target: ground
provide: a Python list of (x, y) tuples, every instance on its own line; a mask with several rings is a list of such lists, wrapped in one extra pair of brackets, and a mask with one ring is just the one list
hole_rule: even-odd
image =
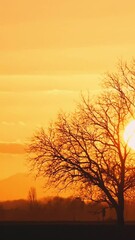
[(86, 239), (93, 240), (103, 240), (101, 239), (108, 240), (114, 239), (117, 240), (135, 240), (135, 225), (133, 224), (127, 224), (124, 229), (125, 230), (121, 230), (114, 224), (107, 224), (83, 222), (49, 222), (51, 223), (43, 222), (1, 222), (0, 225), (0, 235), (1, 233), (0, 239), (3, 240), (15, 239), (24, 240), (24, 239), (33, 240), (38, 239), (36, 240), (41, 240), (45, 239), (50, 240), (56, 239), (61, 240), (68, 240), (77, 239), (88, 240)]

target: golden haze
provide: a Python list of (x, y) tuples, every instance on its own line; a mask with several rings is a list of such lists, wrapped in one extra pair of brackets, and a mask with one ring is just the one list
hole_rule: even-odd
[[(131, 0), (127, 2), (109, 0), (97, 1), (85, 0), (71, 0), (67, 1), (59, 0), (55, 1), (49, 0), (41, 0), (37, 1), (27, 0), (22, 1), (14, 0), (6, 0), (1, 2), (0, 13), (0, 82), (0, 107), (1, 111), (0, 120), (0, 179), (2, 180), (20, 172), (27, 172), (27, 168), (25, 161), (24, 144), (37, 128), (41, 126), (47, 127), (50, 120), (55, 119), (57, 112), (62, 109), (67, 112), (72, 110), (79, 99), (80, 92), (89, 90), (92, 93), (99, 90), (99, 82), (105, 72), (113, 69), (118, 58), (128, 59), (133, 57), (135, 46), (135, 33), (133, 29), (133, 23), (135, 20), (134, 10), (135, 2)], [(11, 195), (8, 195), (9, 200)]]

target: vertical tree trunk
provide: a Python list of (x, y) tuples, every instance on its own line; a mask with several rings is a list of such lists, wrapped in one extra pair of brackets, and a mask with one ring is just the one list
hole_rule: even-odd
[(118, 205), (116, 210), (117, 220), (117, 235), (118, 239), (123, 240), (121, 239), (125, 239), (125, 235), (124, 220), (124, 204), (123, 206), (119, 205)]
[(118, 206), (117, 210), (116, 208), (117, 219), (117, 223), (119, 227), (124, 227), (124, 207), (122, 206)]
[(121, 182), (118, 188), (118, 205), (116, 210), (117, 216), (117, 220), (118, 226), (123, 227), (124, 227), (124, 185), (125, 169), (125, 161), (124, 163), (123, 159), (121, 159)]
[(120, 188), (119, 191), (118, 200), (118, 204), (116, 210), (117, 218), (117, 222), (118, 226), (123, 227), (124, 227), (124, 197), (123, 188)]

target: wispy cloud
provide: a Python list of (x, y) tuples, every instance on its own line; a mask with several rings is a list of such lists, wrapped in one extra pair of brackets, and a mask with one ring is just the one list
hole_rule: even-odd
[(17, 142), (0, 142), (0, 153), (9, 154), (23, 154), (25, 153), (25, 149), (24, 144)]
[(26, 123), (22, 122), (24, 121), (19, 121), (18, 124), (22, 126), (26, 126)]
[(31, 75), (26, 75), (20, 76), (22, 75), (4, 76), (0, 76), (0, 93), (17, 93), (19, 94), (25, 92), (33, 92), (60, 91), (79, 91), (87, 88), (91, 88), (93, 84), (93, 82), (98, 84), (99, 76), (101, 75), (97, 74), (65, 74), (61, 75), (35, 75), (37, 76)]
[(27, 124), (22, 121), (13, 122), (7, 121), (2, 121), (1, 124), (7, 126), (12, 126), (19, 125), (25, 127), (23, 126), (27, 126), (25, 125)]
[(2, 121), (1, 124), (3, 125), (10, 126), (14, 126), (15, 124), (15, 122)]

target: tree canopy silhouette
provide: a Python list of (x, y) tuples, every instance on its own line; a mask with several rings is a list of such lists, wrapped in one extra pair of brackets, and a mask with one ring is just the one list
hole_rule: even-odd
[(83, 96), (74, 113), (68, 114), (62, 113), (58, 114), (57, 120), (49, 126), (48, 131), (45, 131), (43, 128), (34, 135), (27, 149), (29, 156), (29, 160), (33, 170), (36, 170), (37, 176), (47, 176), (51, 185), (58, 186), (59, 184), (65, 187), (75, 183), (89, 194), (89, 199), (102, 202), (105, 202), (116, 210), (117, 221), (119, 225), (124, 225), (124, 199), (130, 195), (135, 186), (135, 154), (133, 150), (129, 148), (128, 144), (123, 139), (123, 134), (126, 124), (132, 119), (134, 119), (135, 111), (135, 63), (134, 61), (129, 64), (124, 62), (119, 63), (116, 73), (108, 73), (102, 83), (103, 88), (93, 101), (87, 94), (87, 97)]

